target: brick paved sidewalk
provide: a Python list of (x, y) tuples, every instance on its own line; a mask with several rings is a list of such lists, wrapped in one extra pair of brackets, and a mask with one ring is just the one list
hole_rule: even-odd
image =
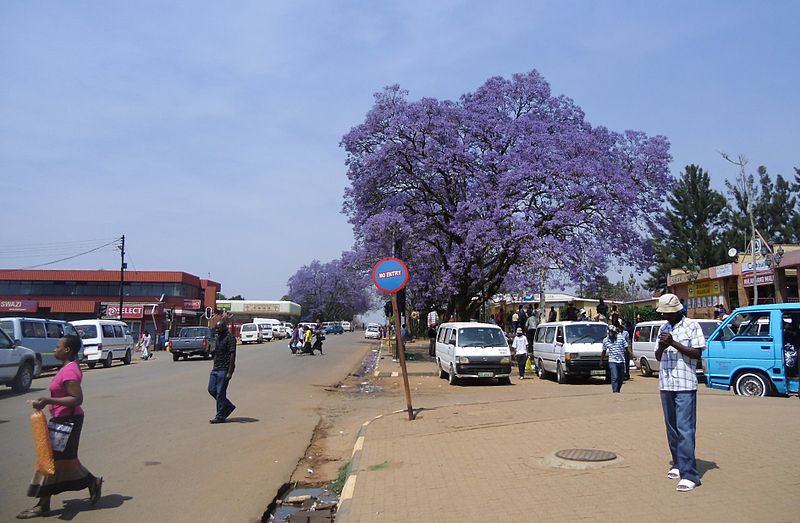
[[(445, 383), (440, 396), (421, 396), (413, 400), (414, 407), (422, 409), (415, 421), (409, 422), (404, 412), (384, 416), (365, 425), (351, 475), (352, 499), (343, 501), (337, 521), (352, 522), (393, 521), (432, 521), (445, 522), (603, 519), (613, 521), (666, 520), (800, 521), (800, 475), (798, 468), (800, 437), (800, 401), (796, 398), (743, 398), (700, 386), (697, 457), (703, 484), (691, 493), (676, 493), (676, 482), (665, 478), (669, 459), (655, 378), (636, 377), (624, 385), (622, 394), (612, 395), (609, 386), (595, 380), (587, 384), (561, 385), (536, 379), (517, 381), (511, 386), (475, 384), (452, 387), (433, 376), (434, 364), (422, 361), (408, 363), (415, 383), (433, 387)], [(549, 467), (542, 462), (546, 455), (566, 448), (595, 448), (616, 452), (623, 462), (597, 470), (568, 470)], [(385, 357), (381, 364), (381, 375), (391, 374), (392, 361)]]

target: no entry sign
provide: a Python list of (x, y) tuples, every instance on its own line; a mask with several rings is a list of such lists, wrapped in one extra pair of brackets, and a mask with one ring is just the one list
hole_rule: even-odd
[(408, 269), (404, 262), (399, 259), (389, 257), (381, 259), (377, 262), (372, 271), (372, 278), (375, 285), (381, 292), (388, 293), (394, 293), (399, 291), (404, 288), (408, 281), (409, 275)]

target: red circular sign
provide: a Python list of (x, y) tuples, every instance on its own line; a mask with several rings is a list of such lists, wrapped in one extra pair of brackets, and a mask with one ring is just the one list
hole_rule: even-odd
[(405, 287), (409, 278), (409, 272), (407, 267), (403, 261), (396, 258), (389, 257), (381, 259), (377, 262), (372, 271), (372, 280), (379, 291), (386, 293), (393, 293), (397, 292)]

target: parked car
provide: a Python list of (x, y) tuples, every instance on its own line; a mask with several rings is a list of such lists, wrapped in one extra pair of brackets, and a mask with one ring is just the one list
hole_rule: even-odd
[[(78, 335), (74, 327), (67, 322), (59, 320), (19, 317), (0, 318), (0, 326), (17, 344), (30, 349), (36, 353), (36, 360), (34, 370), (34, 377), (40, 377), (42, 369), (53, 368), (62, 366), (62, 362), (55, 358), (54, 353), (58, 339), (65, 335)], [(81, 350), (77, 356), (81, 359)]]
[(269, 342), (274, 339), (274, 335), (272, 327), (270, 324), (266, 324), (260, 323), (262, 324), (257, 324), (261, 332), (262, 340)]
[(120, 360), (126, 365), (131, 364), (134, 343), (129, 326), (122, 321), (105, 319), (91, 319), (87, 320), (79, 320), (71, 322), (75, 328), (83, 342), (83, 355), (82, 362), (87, 364), (88, 368), (94, 368), (99, 361), (107, 368), (111, 366), (114, 359)]
[(537, 329), (534, 338), (533, 357), (536, 362), (538, 378), (543, 379), (554, 374), (559, 385), (567, 383), (572, 375), (584, 378), (606, 375), (606, 366), (601, 366), (602, 342), (608, 333), (608, 325), (602, 322), (586, 321), (560, 321), (541, 324)]
[(343, 334), (344, 331), (341, 325), (337, 322), (327, 322), (325, 325), (325, 334)]
[(276, 319), (264, 318), (254, 318), (252, 323), (261, 324), (268, 324), (271, 326), (273, 333), (273, 337), (276, 339), (284, 339), (286, 336), (286, 332), (285, 328), (282, 323)]
[(511, 352), (502, 329), (494, 324), (455, 322), (457, 323), (445, 323), (439, 326), (437, 333), (435, 355), (440, 378), (447, 378), (451, 385), (456, 385), (461, 378), (499, 378), (504, 384), (510, 384), (511, 362)]
[(381, 339), (381, 330), (379, 324), (370, 324), (366, 327), (364, 335), (365, 339)]
[(182, 357), (187, 360), (190, 356), (198, 355), (206, 359), (211, 358), (214, 346), (214, 333), (210, 328), (201, 326), (185, 327), (181, 328), (177, 336), (170, 339), (167, 343), (168, 350), (172, 353), (173, 361), (177, 361)]
[(258, 324), (254, 323), (246, 323), (241, 326), (240, 333), (240, 339), (242, 345), (249, 343), (261, 343), (263, 340), (260, 328)]
[(37, 356), (34, 351), (25, 347), (21, 346), (9, 337), (4, 330), (0, 328), (0, 383), (9, 386), (16, 392), (25, 392), (29, 390), (33, 379)]
[(341, 324), (342, 328), (344, 331), (345, 332), (352, 332), (353, 330), (351, 322), (346, 321), (342, 321)]
[[(650, 376), (654, 373), (658, 372), (660, 367), (659, 363), (655, 358), (655, 350), (657, 342), (659, 330), (666, 322), (666, 320), (651, 321), (641, 322), (635, 325), (632, 342), (632, 350), (634, 362), (636, 366), (640, 371), (643, 376)], [(713, 319), (698, 319), (696, 320), (700, 325), (706, 340), (722, 322)], [(702, 372), (702, 363), (698, 361), (697, 373)]]
[[(800, 347), (800, 303), (784, 303), (742, 307), (734, 310), (713, 334), (708, 338), (707, 346), (702, 355), (706, 378), (706, 386), (727, 391), (732, 388), (735, 394), (745, 396), (757, 396), (797, 394), (800, 382), (796, 352)], [(794, 357), (790, 354), (789, 345), (794, 346)], [(787, 365), (787, 360), (793, 360), (793, 365)]]

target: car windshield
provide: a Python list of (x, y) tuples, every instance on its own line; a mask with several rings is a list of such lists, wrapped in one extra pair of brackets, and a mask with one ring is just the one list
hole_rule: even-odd
[(608, 329), (606, 325), (600, 324), (579, 324), (577, 325), (569, 325), (565, 326), (566, 343), (601, 343), (608, 333)]
[(718, 327), (719, 323), (715, 322), (700, 322), (701, 329), (705, 338), (708, 338), (714, 331)]
[(97, 333), (97, 327), (94, 325), (81, 325), (75, 327), (79, 334), (82, 339), (88, 339), (97, 338), (98, 334)]
[(500, 329), (495, 327), (466, 327), (458, 330), (458, 345), (461, 347), (487, 347), (508, 346), (505, 337)]
[(12, 337), (14, 333), (12, 321), (3, 321), (1, 322), (0, 323), (0, 329), (1, 329), (6, 332), (9, 336), (10, 337)]

